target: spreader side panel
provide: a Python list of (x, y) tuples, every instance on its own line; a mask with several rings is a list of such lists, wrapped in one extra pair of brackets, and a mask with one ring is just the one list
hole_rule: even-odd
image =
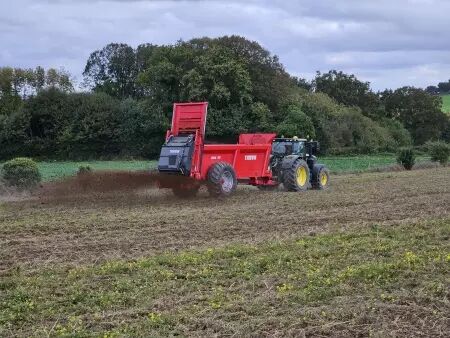
[(206, 179), (208, 170), (211, 166), (213, 164), (217, 162), (227, 162), (232, 166), (238, 179), (244, 179), (262, 177), (271, 177), (271, 173), (268, 166), (271, 149), (271, 145), (269, 144), (254, 145), (238, 144), (234, 144), (232, 145), (205, 145), (203, 151), (201, 170), (201, 178)]

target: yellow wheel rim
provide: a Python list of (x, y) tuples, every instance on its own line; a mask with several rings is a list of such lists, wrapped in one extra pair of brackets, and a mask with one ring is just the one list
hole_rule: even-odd
[(297, 184), (302, 187), (303, 186), (306, 184), (307, 180), (307, 172), (305, 168), (306, 167), (301, 167), (297, 168)]
[(320, 182), (322, 186), (326, 186), (326, 185), (328, 181), (328, 175), (326, 173), (322, 172), (320, 175)]

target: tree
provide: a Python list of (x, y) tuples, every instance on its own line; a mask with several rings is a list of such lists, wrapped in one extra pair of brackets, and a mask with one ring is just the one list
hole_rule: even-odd
[(67, 121), (60, 130), (58, 134), (57, 143), (59, 146), (58, 152), (61, 156), (73, 158), (79, 158), (109, 156), (120, 154), (120, 139), (121, 127), (120, 105), (118, 100), (104, 93), (80, 93), (68, 96), (66, 112), (70, 113)]
[(104, 92), (114, 97), (122, 99), (136, 96), (136, 90), (137, 66), (135, 50), (126, 44), (112, 43), (103, 48), (92, 53), (89, 57), (83, 73), (85, 85), (96, 91)]
[(313, 82), (313, 86), (316, 92), (322, 92), (328, 95), (339, 103), (348, 106), (355, 106), (360, 108), (365, 115), (375, 119), (384, 114), (379, 111), (380, 106), (379, 97), (370, 88), (370, 83), (360, 81), (353, 74), (349, 75), (344, 73), (341, 71), (332, 70), (323, 74), (317, 72), (315, 80)]
[(410, 133), (413, 139), (415, 144), (422, 144), (429, 140), (441, 138), (444, 131), (447, 126), (448, 118), (441, 110), (442, 101), (441, 97), (432, 95), (422, 89), (411, 87), (403, 87), (394, 91), (390, 90), (384, 91), (381, 95), (381, 99), (384, 104), (387, 116), (389, 118), (400, 121)]
[(440, 93), (450, 93), (450, 80), (446, 81), (448, 82), (440, 82), (438, 85), (438, 86)]
[(291, 137), (296, 136), (307, 138), (315, 138), (315, 132), (313, 124), (311, 119), (303, 112), (299, 106), (292, 105), (287, 108), (286, 117), (283, 122), (278, 125), (276, 129), (279, 135), (283, 135), (287, 137)]
[(303, 78), (297, 77), (292, 77), (293, 81), (297, 87), (304, 89), (308, 91), (312, 90), (313, 86), (313, 84), (309, 81)]
[(436, 86), (429, 86), (424, 90), (428, 93), (434, 95), (438, 95), (440, 92), (439, 88)]
[(164, 134), (169, 126), (169, 121), (161, 106), (151, 100), (147, 99), (139, 101), (132, 99), (125, 99), (120, 106), (120, 132), (119, 137), (121, 144), (121, 152), (129, 156), (143, 156), (147, 158), (154, 158), (159, 155), (160, 148), (164, 141)]
[(193, 62), (193, 68), (182, 77), (181, 82), (181, 96), (182, 100), (193, 101), (204, 101), (208, 100), (216, 109), (221, 109), (231, 105), (237, 105), (242, 107), (251, 102), (251, 80), (248, 72), (243, 64), (233, 58), (226, 49), (218, 47), (213, 47), (204, 54), (195, 58)]
[(225, 36), (214, 39), (207, 38), (193, 39), (187, 42), (197, 53), (202, 53), (214, 47), (220, 47), (228, 51), (231, 57), (240, 63), (244, 65), (250, 77), (251, 83), (251, 94), (253, 101), (263, 103), (267, 105), (274, 116), (278, 119), (282, 119), (281, 99), (296, 87), (296, 80), (287, 73), (276, 55), (272, 55), (269, 51), (261, 46), (258, 42), (249, 40), (241, 36), (233, 35), (231, 36)]
[(267, 132), (274, 131), (270, 128), (273, 124), (272, 118), (272, 114), (270, 110), (266, 104), (260, 102), (252, 103), (244, 117), (247, 124), (246, 130), (250, 132)]

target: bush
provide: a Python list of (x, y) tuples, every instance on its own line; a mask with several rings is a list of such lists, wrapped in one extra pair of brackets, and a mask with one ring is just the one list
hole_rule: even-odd
[(298, 136), (302, 138), (315, 138), (315, 133), (314, 126), (310, 118), (306, 114), (302, 112), (300, 107), (293, 105), (287, 108), (286, 117), (276, 128), (277, 133), (286, 137)]
[(445, 165), (448, 161), (450, 154), (450, 146), (446, 143), (441, 141), (438, 141), (434, 142), (428, 142), (427, 144), (427, 148), (430, 154), (432, 162), (439, 162), (443, 165)]
[(323, 123), (323, 131), (327, 138), (327, 153), (334, 153), (347, 152), (346, 149), (359, 153), (373, 153), (387, 151), (392, 151), (397, 145), (395, 141), (387, 129), (382, 127), (378, 123), (363, 115), (358, 108), (350, 108), (342, 107), (334, 115)]
[(89, 165), (83, 166), (85, 165), (80, 165), (82, 166), (79, 166), (78, 170), (77, 175), (84, 175), (92, 173), (93, 170), (92, 169)]
[(398, 153), (397, 156), (397, 163), (398, 163), (403, 166), (406, 170), (411, 170), (415, 163), (415, 154), (413, 148), (401, 148)]
[(16, 158), (9, 161), (4, 164), (1, 171), (3, 179), (4, 179), (7, 185), (16, 187), (21, 190), (28, 190), (34, 188), (38, 185), (41, 180), (41, 176), (36, 162), (28, 158)]

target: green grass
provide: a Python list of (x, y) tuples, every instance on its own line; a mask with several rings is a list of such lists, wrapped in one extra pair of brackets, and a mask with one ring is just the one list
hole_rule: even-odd
[(447, 95), (442, 95), (443, 104), (442, 109), (444, 112), (450, 115), (450, 94), (445, 94)]
[[(43, 177), (43, 181), (49, 181), (61, 178), (67, 176), (71, 176), (76, 173), (80, 165), (89, 165), (95, 170), (146, 170), (156, 168), (156, 161), (110, 161), (58, 162), (39, 162), (39, 168)], [(361, 156), (337, 157), (323, 157), (319, 158), (319, 162), (323, 163), (328, 166), (333, 173), (358, 172), (363, 172), (372, 169), (388, 166), (396, 163), (395, 156), (391, 155), (369, 155)]]
[[(396, 164), (396, 159), (395, 155), (359, 155), (357, 156), (345, 156), (327, 157), (319, 158), (319, 162), (324, 164), (330, 169), (332, 173), (361, 172), (368, 171), (374, 169), (381, 168)], [(429, 160), (429, 157), (422, 156), (418, 156), (415, 163), (420, 163)]]
[(162, 254), (131, 261), (111, 261), (98, 265), (47, 268), (32, 272), (12, 271), (0, 280), (0, 335), (35, 336), (150, 336), (154, 337), (174, 335), (189, 336), (245, 336), (300, 335), (385, 336), (394, 331), (400, 335), (413, 335), (422, 325), (429, 336), (446, 331), (447, 302), (450, 255), (450, 219), (419, 224), (384, 227), (375, 224), (363, 230), (303, 237), (286, 242), (273, 242), (256, 245), (232, 245), (220, 248)]
[[(64, 177), (75, 175), (79, 167), (88, 165), (94, 170), (147, 170), (156, 168), (157, 161), (135, 161), (117, 160), (115, 161), (82, 161), (78, 162), (70, 161), (57, 161), (39, 162), (38, 165), (44, 182), (60, 179)], [(328, 166), (332, 173), (362, 172), (395, 164), (396, 160), (394, 155), (360, 155), (356, 156), (319, 157), (319, 162)], [(429, 159), (422, 156), (417, 159), (418, 164)]]
[(92, 161), (70, 162), (72, 161), (62, 162), (55, 161), (53, 162), (39, 162), (38, 165), (44, 181), (49, 181), (69, 176), (75, 175), (80, 165), (84, 166), (89, 165), (94, 170), (146, 170), (155, 168), (157, 162), (153, 161)]

